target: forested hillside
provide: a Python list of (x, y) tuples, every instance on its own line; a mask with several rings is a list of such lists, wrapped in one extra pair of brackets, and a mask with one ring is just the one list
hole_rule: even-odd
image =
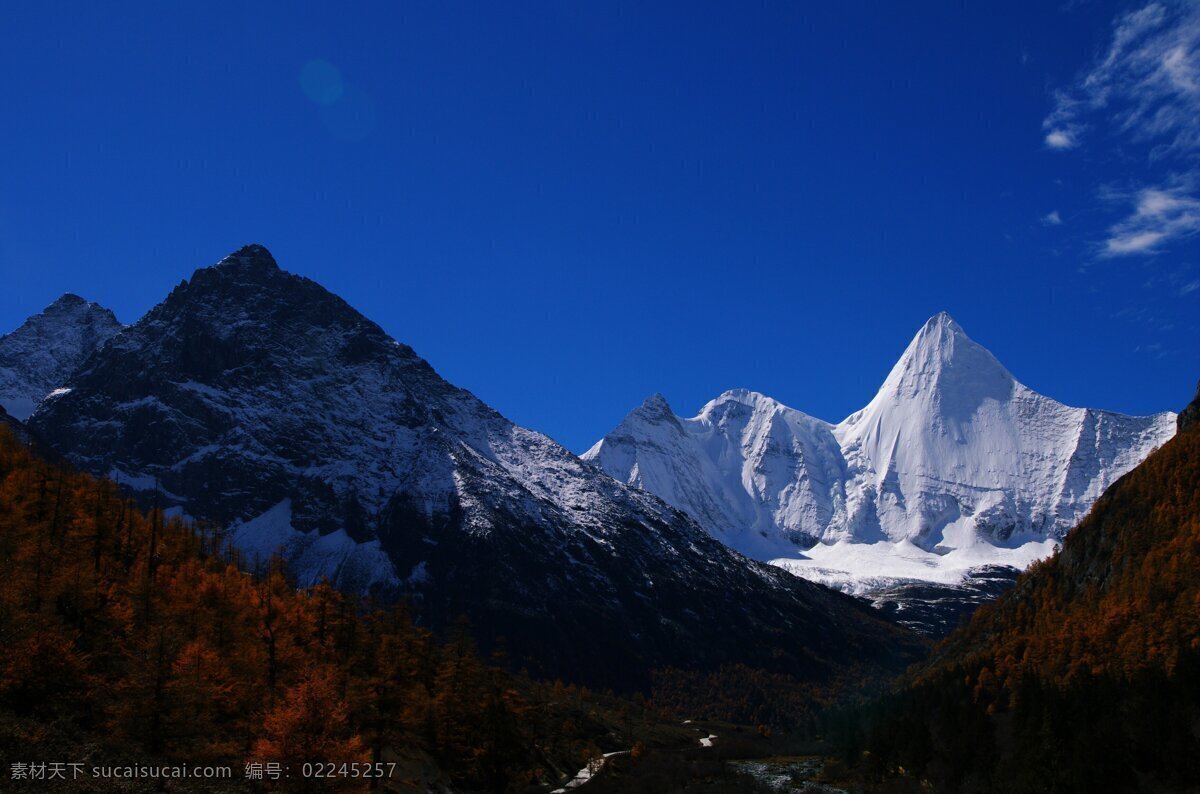
[(8, 761), (84, 761), (90, 764), (170, 762), (231, 765), (240, 779), (246, 762), (258, 760), (286, 763), (296, 778), (304, 761), (397, 762), (395, 782), (424, 780), (467, 790), (542, 790), (575, 773), (591, 756), (650, 738), (662, 719), (640, 698), (617, 699), (558, 684), (538, 684), (479, 658), (465, 635), (438, 641), (411, 622), (403, 605), (385, 609), (352, 600), (325, 584), (298, 592), (277, 563), (249, 574), (211, 532), (138, 509), (111, 484), (35, 458), (6, 430), (0, 429), (0, 754)]
[(1196, 414), (1196, 403), (1181, 415), (1179, 435), (1111, 487), (1089, 515), (1067, 536), (1060, 554), (1030, 569), (1007, 596), (979, 610), (971, 621), (937, 648), (930, 660), (911, 675), (905, 690), (872, 708), (864, 721), (858, 713), (836, 728), (848, 758), (861, 763), (876, 780), (899, 779), (953, 791), (1047, 791), (1190, 790), (1200, 784), (1200, 426), (1188, 419)]

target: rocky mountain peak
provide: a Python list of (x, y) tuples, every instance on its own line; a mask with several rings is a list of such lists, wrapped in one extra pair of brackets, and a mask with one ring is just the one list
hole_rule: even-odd
[(67, 292), (53, 302), (45, 309), (45, 313), (56, 313), (70, 310), (87, 305), (91, 302), (73, 293)]
[(318, 368), (322, 363), (312, 356), (318, 346), (337, 359), (355, 361), (398, 353), (417, 361), (411, 349), (390, 339), (382, 329), (337, 296), (310, 279), (282, 270), (266, 248), (256, 244), (245, 246), (208, 267), (198, 269), (134, 327), (141, 337), (143, 328), (172, 325), (178, 333), (153, 338), (160, 344), (183, 344), (190, 352), (181, 363), (192, 362), (207, 370), (209, 361), (220, 366), (220, 372), (231, 375), (249, 360), (268, 355), (296, 362), (308, 361)]
[(274, 258), (267, 248), (259, 244), (247, 244), (222, 259), (216, 266), (220, 268), (254, 268), (272, 270), (279, 270), (278, 265)]
[(981, 399), (986, 396), (1003, 396), (1012, 388), (1016, 381), (1003, 365), (986, 349), (972, 340), (957, 322), (946, 312), (940, 312), (926, 322), (910, 343), (884, 382), (881, 391), (903, 399), (938, 392), (954, 391), (959, 399)]
[(79, 323), (108, 324), (119, 328), (121, 325), (113, 312), (97, 303), (88, 300), (74, 293), (66, 292), (46, 307), (42, 312), (27, 319), (22, 327), (39, 324), (38, 318), (52, 318), (75, 317)]
[[(260, 291), (264, 288), (280, 289), (290, 282), (305, 280), (298, 276), (281, 270), (270, 252), (261, 245), (254, 244), (245, 246), (226, 256), (215, 264), (196, 270), (190, 279), (180, 286), (190, 286), (193, 290), (215, 289), (231, 291), (241, 287), (254, 286)], [(253, 294), (240, 295), (229, 295), (244, 300), (254, 298)], [(188, 298), (195, 299), (194, 291)]]
[(642, 403), (627, 414), (622, 421), (620, 426), (628, 428), (642, 427), (665, 426), (675, 427), (679, 423), (666, 399), (661, 393), (655, 393), (645, 399)]
[(14, 418), (26, 420), (45, 396), (63, 383), (72, 372), (95, 350), (121, 331), (123, 327), (111, 310), (71, 293), (66, 293), (10, 333), (0, 337), (0, 403)]
[(657, 392), (645, 399), (639, 409), (646, 415), (662, 415), (671, 413), (671, 409), (665, 397), (660, 393)]
[(726, 391), (705, 405), (701, 412), (703, 414), (724, 405), (732, 403), (743, 405), (755, 410), (763, 409), (772, 410), (780, 406), (777, 401), (761, 393), (747, 389), (741, 388)]

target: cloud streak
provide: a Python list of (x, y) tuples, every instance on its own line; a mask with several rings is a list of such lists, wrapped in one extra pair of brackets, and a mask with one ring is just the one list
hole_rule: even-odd
[(1048, 148), (1061, 151), (1079, 147), (1099, 129), (1106, 130), (1121, 143), (1147, 146), (1149, 164), (1171, 167), (1173, 173), (1158, 184), (1126, 192), (1127, 216), (1112, 226), (1101, 247), (1102, 255), (1112, 257), (1157, 253), (1170, 243), (1200, 232), (1200, 202), (1195, 189), (1200, 182), (1200, 2), (1152, 3), (1116, 18), (1109, 48), (1071, 85), (1056, 92), (1054, 107), (1043, 121), (1044, 143)]
[(1110, 235), (1104, 244), (1103, 255), (1110, 257), (1154, 253), (1166, 242), (1190, 237), (1200, 232), (1200, 201), (1187, 187), (1177, 186), (1172, 188), (1149, 188), (1138, 191), (1133, 197), (1134, 209), (1128, 216), (1110, 229)]
[(1200, 147), (1200, 5), (1189, 3), (1177, 6), (1155, 2), (1115, 20), (1112, 41), (1106, 53), (1071, 86), (1055, 93), (1055, 108), (1043, 121), (1047, 144), (1053, 148), (1072, 148), (1090, 127), (1089, 118), (1101, 111), (1106, 111), (1115, 132), (1135, 140), (1155, 143), (1160, 157), (1170, 153), (1195, 153)]

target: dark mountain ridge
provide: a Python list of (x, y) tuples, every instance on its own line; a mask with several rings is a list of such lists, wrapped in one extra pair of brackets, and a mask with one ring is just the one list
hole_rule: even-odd
[(621, 688), (646, 688), (653, 669), (708, 669), (740, 663), (823, 683), (896, 671), (922, 654), (922, 643), (850, 598), (739, 556), (657, 498), (617, 483), (539, 433), (514, 425), (468, 392), (446, 383), (422, 358), (313, 281), (281, 271), (265, 247), (249, 245), (177, 286), (163, 302), (92, 355), (67, 383), (68, 390), (41, 404), (28, 423), (46, 447), (87, 471), (111, 477), (152, 502), (229, 529), (229, 536), (250, 555), (284, 551), (301, 585), (328, 578), (347, 591), (411, 599), (428, 625), (442, 629), (466, 614), (485, 648), (500, 644), (532, 672)]

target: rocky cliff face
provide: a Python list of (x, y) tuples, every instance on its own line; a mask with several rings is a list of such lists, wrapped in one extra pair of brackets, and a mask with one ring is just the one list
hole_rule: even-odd
[(693, 668), (741, 662), (827, 679), (844, 666), (888, 667), (902, 664), (919, 650), (913, 640), (856, 602), (729, 551), (685, 516), (652, 495), (617, 483), (541, 434), (516, 426), (469, 393), (446, 382), (416, 354), (314, 282), (281, 271), (265, 248), (250, 245), (180, 284), (163, 302), (87, 360), (58, 395), (42, 403), (29, 422), (46, 445), (87, 470), (112, 477), (158, 503), (228, 528), (231, 539), (251, 557), (283, 551), (303, 585), (327, 576), (344, 588), (411, 597), (428, 623), (439, 627), (467, 614), (485, 645), (502, 636), (509, 651), (536, 671), (616, 686), (643, 685), (648, 670), (666, 666)]

